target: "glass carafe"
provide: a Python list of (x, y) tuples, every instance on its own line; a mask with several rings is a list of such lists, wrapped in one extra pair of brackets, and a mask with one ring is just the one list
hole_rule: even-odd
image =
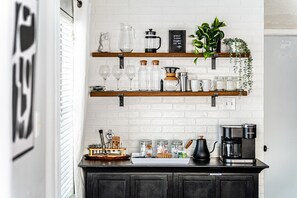
[(134, 31), (134, 30), (131, 25), (129, 25), (121, 23), (120, 31), (119, 44), (119, 48), (121, 52), (132, 52), (133, 50)]

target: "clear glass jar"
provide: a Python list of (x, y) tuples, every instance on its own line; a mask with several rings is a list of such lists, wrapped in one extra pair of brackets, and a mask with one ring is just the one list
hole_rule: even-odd
[(140, 140), (140, 152), (141, 156), (150, 157), (152, 157), (152, 140), (148, 139), (142, 139), (144, 140)]
[(139, 91), (147, 91), (148, 89), (148, 77), (147, 73), (148, 73), (146, 66), (147, 65), (147, 61), (145, 60), (141, 60), (140, 62), (140, 66), (138, 72), (138, 83)]
[(171, 154), (172, 154), (174, 158), (178, 158), (178, 154), (183, 151), (183, 141), (181, 140), (172, 140), (171, 145)]
[(153, 91), (160, 91), (160, 75), (159, 62), (158, 60), (154, 60), (152, 61), (153, 65), (150, 73), (150, 89)]
[(162, 139), (160, 139), (155, 142), (157, 142), (156, 146), (157, 144), (157, 154), (160, 154), (169, 153), (168, 150), (168, 140)]
[(226, 76), (226, 91), (232, 91), (236, 90), (236, 89), (233, 77), (232, 76), (228, 76), (227, 78)]
[(215, 90), (220, 91), (224, 91), (225, 89), (224, 77), (220, 76), (216, 76), (215, 79)]

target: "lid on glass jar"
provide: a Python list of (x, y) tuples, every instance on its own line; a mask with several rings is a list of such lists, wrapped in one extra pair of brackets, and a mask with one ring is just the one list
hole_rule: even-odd
[(147, 61), (145, 60), (140, 60), (140, 64), (143, 65), (147, 65)]
[(159, 139), (158, 141), (157, 139), (157, 144), (160, 145), (160, 144), (167, 145), (168, 144), (168, 140), (164, 139)]
[(141, 139), (140, 142), (148, 143), (152, 144), (152, 140), (148, 139)]
[(159, 60), (153, 60), (152, 63), (154, 65), (159, 65)]
[(184, 143), (183, 142), (182, 140), (172, 140), (171, 145), (180, 146)]

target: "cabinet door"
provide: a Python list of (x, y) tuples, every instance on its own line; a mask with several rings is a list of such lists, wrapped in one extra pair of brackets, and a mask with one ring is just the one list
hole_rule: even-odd
[(172, 174), (155, 174), (151, 173), (153, 174), (135, 174), (131, 175), (131, 190), (132, 198), (166, 198), (170, 197), (170, 193), (168, 191), (169, 185), (171, 185), (172, 179)]
[(217, 186), (216, 184), (217, 190), (217, 198), (254, 198), (258, 197), (258, 193), (255, 186), (257, 182), (255, 182), (254, 178), (251, 174), (251, 176), (237, 176), (233, 175), (235, 176), (221, 176), (217, 177)]
[(215, 198), (215, 178), (216, 177), (203, 174), (194, 174), (196, 173), (190, 174), (186, 174), (180, 173), (182, 174), (175, 174), (174, 177), (174, 197), (183, 198)]
[(88, 173), (87, 178), (87, 182), (86, 197), (89, 198), (130, 198), (129, 189), (129, 175), (123, 174), (110, 173), (106, 174), (102, 173)]

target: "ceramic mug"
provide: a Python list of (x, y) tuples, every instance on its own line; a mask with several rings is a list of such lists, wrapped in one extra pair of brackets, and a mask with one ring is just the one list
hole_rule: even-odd
[(211, 88), (211, 80), (209, 79), (205, 79), (201, 80), (202, 82), (202, 88), (203, 92), (209, 92)]
[(191, 85), (191, 88), (192, 92), (198, 92), (199, 91), (198, 82), (199, 84), (198, 80), (194, 79), (190, 81)]

